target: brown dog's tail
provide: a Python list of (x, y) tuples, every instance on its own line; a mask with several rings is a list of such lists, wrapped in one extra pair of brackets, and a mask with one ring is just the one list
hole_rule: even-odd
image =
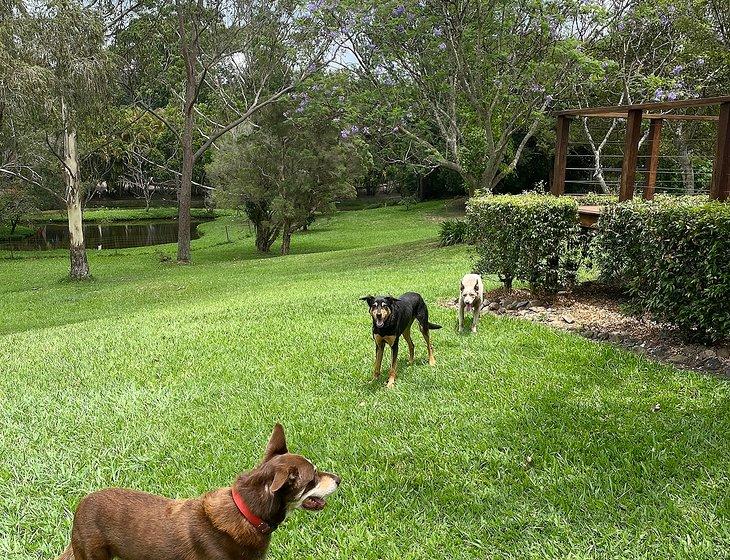
[(68, 545), (68, 546), (57, 560), (74, 560), (74, 556), (71, 544)]
[(428, 322), (427, 325), (429, 330), (433, 330), (440, 329), (443, 327), (440, 325)]

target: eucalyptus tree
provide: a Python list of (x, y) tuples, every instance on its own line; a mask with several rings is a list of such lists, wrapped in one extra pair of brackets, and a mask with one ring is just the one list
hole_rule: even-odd
[(593, 40), (603, 29), (605, 13), (597, 7), (578, 2), (461, 0), (442, 2), (434, 0), (391, 0), (386, 2), (351, 2), (339, 22), (347, 37), (344, 46), (350, 49), (356, 72), (368, 81), (371, 87), (370, 128), (377, 126), (384, 132), (402, 135), (409, 141), (408, 158), (451, 169), (463, 177), (471, 194), (477, 189), (490, 190), (514, 170), (526, 146), (545, 119), (545, 112), (555, 100), (568, 91), (571, 79), (584, 62), (583, 44)]
[[(23, 128), (14, 128), (14, 141), (32, 143), (36, 150), (26, 150), (6, 172), (15, 178), (46, 190), (65, 205), (67, 209), (70, 245), (70, 278), (83, 279), (90, 276), (83, 233), (83, 204), (86, 185), (81, 176), (81, 162), (78, 136), (79, 130), (91, 130), (101, 111), (102, 96), (109, 79), (109, 66), (104, 44), (104, 24), (99, 14), (76, 1), (50, 2), (17, 3), (7, 15), (6, 24), (12, 26), (11, 53), (16, 93), (11, 104), (5, 99), (13, 118), (23, 121)], [(58, 181), (43, 175), (50, 167), (49, 158), (60, 173)], [(40, 145), (46, 153), (41, 155)]]
[[(332, 56), (331, 43), (334, 35), (311, 18), (301, 18), (301, 7), (296, 0), (178, 0), (174, 3), (158, 2), (138, 10), (137, 16), (117, 37), (116, 49), (124, 61), (124, 82), (127, 90), (135, 102), (163, 121), (175, 139), (180, 151), (178, 262), (190, 261), (190, 208), (194, 169), (221, 137), (233, 130), (263, 108), (275, 103), (328, 63)], [(174, 118), (169, 118), (171, 106), (178, 107)], [(159, 111), (164, 105), (169, 110)]]

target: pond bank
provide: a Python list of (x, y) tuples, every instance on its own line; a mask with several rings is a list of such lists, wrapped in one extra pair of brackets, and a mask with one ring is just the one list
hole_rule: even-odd
[[(177, 241), (177, 208), (165, 207), (164, 208), (134, 209), (107, 208), (88, 210), (84, 213), (84, 232), (87, 248), (102, 249), (116, 249), (172, 243)], [(14, 251), (59, 249), (68, 247), (67, 217), (62, 211), (48, 211), (29, 216), (27, 220), (30, 226), (18, 226), (14, 235), (3, 235), (0, 229), (0, 248)], [(200, 236), (196, 227), (201, 223), (214, 219), (223, 213), (202, 209), (191, 209), (191, 231), (193, 240)]]

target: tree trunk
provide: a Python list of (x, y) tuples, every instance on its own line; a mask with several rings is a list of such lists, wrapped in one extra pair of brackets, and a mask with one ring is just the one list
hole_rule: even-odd
[(83, 227), (81, 201), (77, 198), (67, 202), (68, 219), (70, 238), (70, 277), (74, 280), (82, 280), (90, 277), (90, 273), (86, 253), (83, 231)]
[(292, 233), (292, 229), (288, 221), (285, 221), (283, 227), (283, 232), (281, 250), (281, 255), (288, 255), (290, 251), (291, 237)]
[(178, 249), (177, 258), (178, 262), (185, 263), (190, 262), (190, 245), (191, 241), (190, 232), (190, 225), (191, 191), (193, 167), (194, 163), (193, 159), (192, 142), (192, 123), (193, 119), (192, 114), (185, 116), (185, 126), (182, 139), (182, 166), (180, 184), (178, 192)]
[(193, 134), (195, 123), (195, 115), (194, 110), (197, 94), (197, 80), (196, 63), (199, 50), (199, 39), (196, 29), (189, 30), (187, 24), (185, 10), (181, 2), (177, 2), (178, 20), (178, 28), (180, 39), (180, 49), (186, 71), (185, 96), (182, 109), (184, 122), (181, 140), (182, 150), (182, 165), (178, 198), (178, 248), (177, 261), (183, 263), (190, 263), (191, 221), (190, 212), (193, 168), (195, 161), (193, 147)]
[(254, 225), (256, 233), (256, 241), (255, 241), (257, 250), (262, 253), (268, 253), (275, 239), (275, 235), (272, 235), (272, 229), (268, 223), (262, 222)]
[(66, 112), (65, 105), (62, 100), (62, 117), (64, 122), (63, 141), (63, 154), (65, 194), (68, 215), (70, 262), (70, 278), (74, 280), (81, 280), (90, 278), (90, 272), (87, 259), (83, 230), (82, 195), (82, 187), (80, 178), (75, 130), (71, 130), (68, 126), (68, 116)]

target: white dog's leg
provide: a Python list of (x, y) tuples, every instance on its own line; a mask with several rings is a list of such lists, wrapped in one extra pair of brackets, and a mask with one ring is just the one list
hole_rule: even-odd
[(464, 314), (464, 307), (465, 309), (464, 303), (462, 298), (460, 296), (459, 301), (459, 306), (458, 325), (458, 329), (459, 333), (463, 332)]
[(476, 300), (475, 303), (473, 315), (473, 320), (471, 330), (472, 334), (477, 332), (477, 325), (479, 320), (482, 303), (481, 300)]

